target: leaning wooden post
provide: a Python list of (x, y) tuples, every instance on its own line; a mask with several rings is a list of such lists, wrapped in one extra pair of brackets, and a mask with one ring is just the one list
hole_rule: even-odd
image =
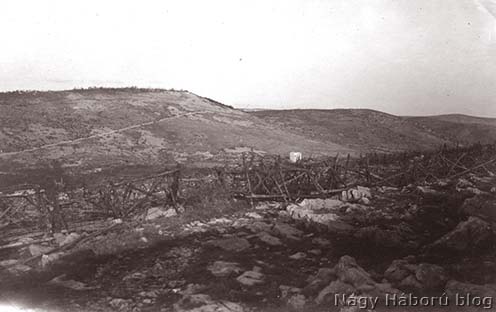
[(291, 200), (291, 196), (287, 187), (286, 184), (283, 174), (281, 166), (281, 161), (280, 154), (277, 159), (277, 167), (282, 183), (288, 199)]
[(369, 162), (369, 156), (370, 155), (366, 154), (365, 158), (366, 164), (365, 162), (366, 168), (366, 173), (367, 183), (370, 184), (370, 179), (371, 181), (370, 177)]
[(252, 208), (254, 207), (253, 198), (253, 190), (252, 188), (250, 179), (247, 165), (246, 164), (246, 158), (245, 153), (243, 153), (242, 158), (243, 166), (248, 187), (250, 195), (250, 204)]
[(350, 154), (348, 153), (345, 165), (344, 179), (343, 179), (345, 184), (347, 184), (347, 175), (349, 166), (350, 158)]

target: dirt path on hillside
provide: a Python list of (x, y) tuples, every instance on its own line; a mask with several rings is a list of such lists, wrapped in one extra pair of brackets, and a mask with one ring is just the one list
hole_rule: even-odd
[(143, 123), (129, 126), (122, 128), (93, 135), (72, 140), (67, 140), (49, 144), (47, 144), (37, 147), (22, 150), (13, 152), (8, 152), (0, 153), (0, 157), (6, 157), (13, 156), (28, 152), (34, 152), (36, 151), (54, 147), (79, 143), (86, 140), (104, 137), (105, 136), (122, 132), (143, 127), (148, 126), (168, 120), (189, 116), (197, 114), (208, 113), (200, 111), (201, 112), (191, 112), (178, 115), (171, 116), (148, 122)]

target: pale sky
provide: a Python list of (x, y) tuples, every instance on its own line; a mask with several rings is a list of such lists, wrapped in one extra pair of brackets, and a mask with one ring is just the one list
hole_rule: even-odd
[(72, 1), (3, 0), (0, 12), (0, 90), (27, 89), (54, 90), (93, 86), (131, 86), (185, 89), (236, 107), (260, 108), (370, 108), (401, 115), (417, 115), (457, 113), (496, 117), (496, 37), (495, 0), (346, 0), (256, 1), (252, 0), (198, 1), (177, 0), (163, 1)]

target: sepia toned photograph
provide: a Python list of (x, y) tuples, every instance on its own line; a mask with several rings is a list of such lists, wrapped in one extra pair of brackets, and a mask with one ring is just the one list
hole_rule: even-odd
[(496, 311), (496, 0), (107, 0), (65, 1), (7, 0), (0, 2), (0, 312), (411, 312)]

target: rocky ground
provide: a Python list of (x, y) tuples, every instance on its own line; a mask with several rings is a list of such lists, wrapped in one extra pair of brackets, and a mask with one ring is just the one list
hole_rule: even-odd
[[(190, 222), (181, 222), (181, 217), (151, 211), (147, 222), (141, 223), (118, 220), (112, 230), (89, 238), (77, 246), (56, 256), (43, 256), (47, 243), (27, 244), (24, 248), (2, 253), (0, 260), (0, 307), (14, 306), (44, 311), (255, 311), (357, 311), (378, 310), (411, 311), (462, 310), (473, 311), (495, 309), (496, 287), (496, 178), (472, 176), (466, 178), (449, 180), (423, 185), (410, 185), (401, 189), (389, 187), (356, 188), (330, 199), (307, 199), (297, 204), (263, 202), (254, 204), (253, 209), (220, 218)], [(40, 254), (41, 260), (28, 266), (21, 260)], [(70, 235), (56, 239), (58, 245), (69, 244)]]

